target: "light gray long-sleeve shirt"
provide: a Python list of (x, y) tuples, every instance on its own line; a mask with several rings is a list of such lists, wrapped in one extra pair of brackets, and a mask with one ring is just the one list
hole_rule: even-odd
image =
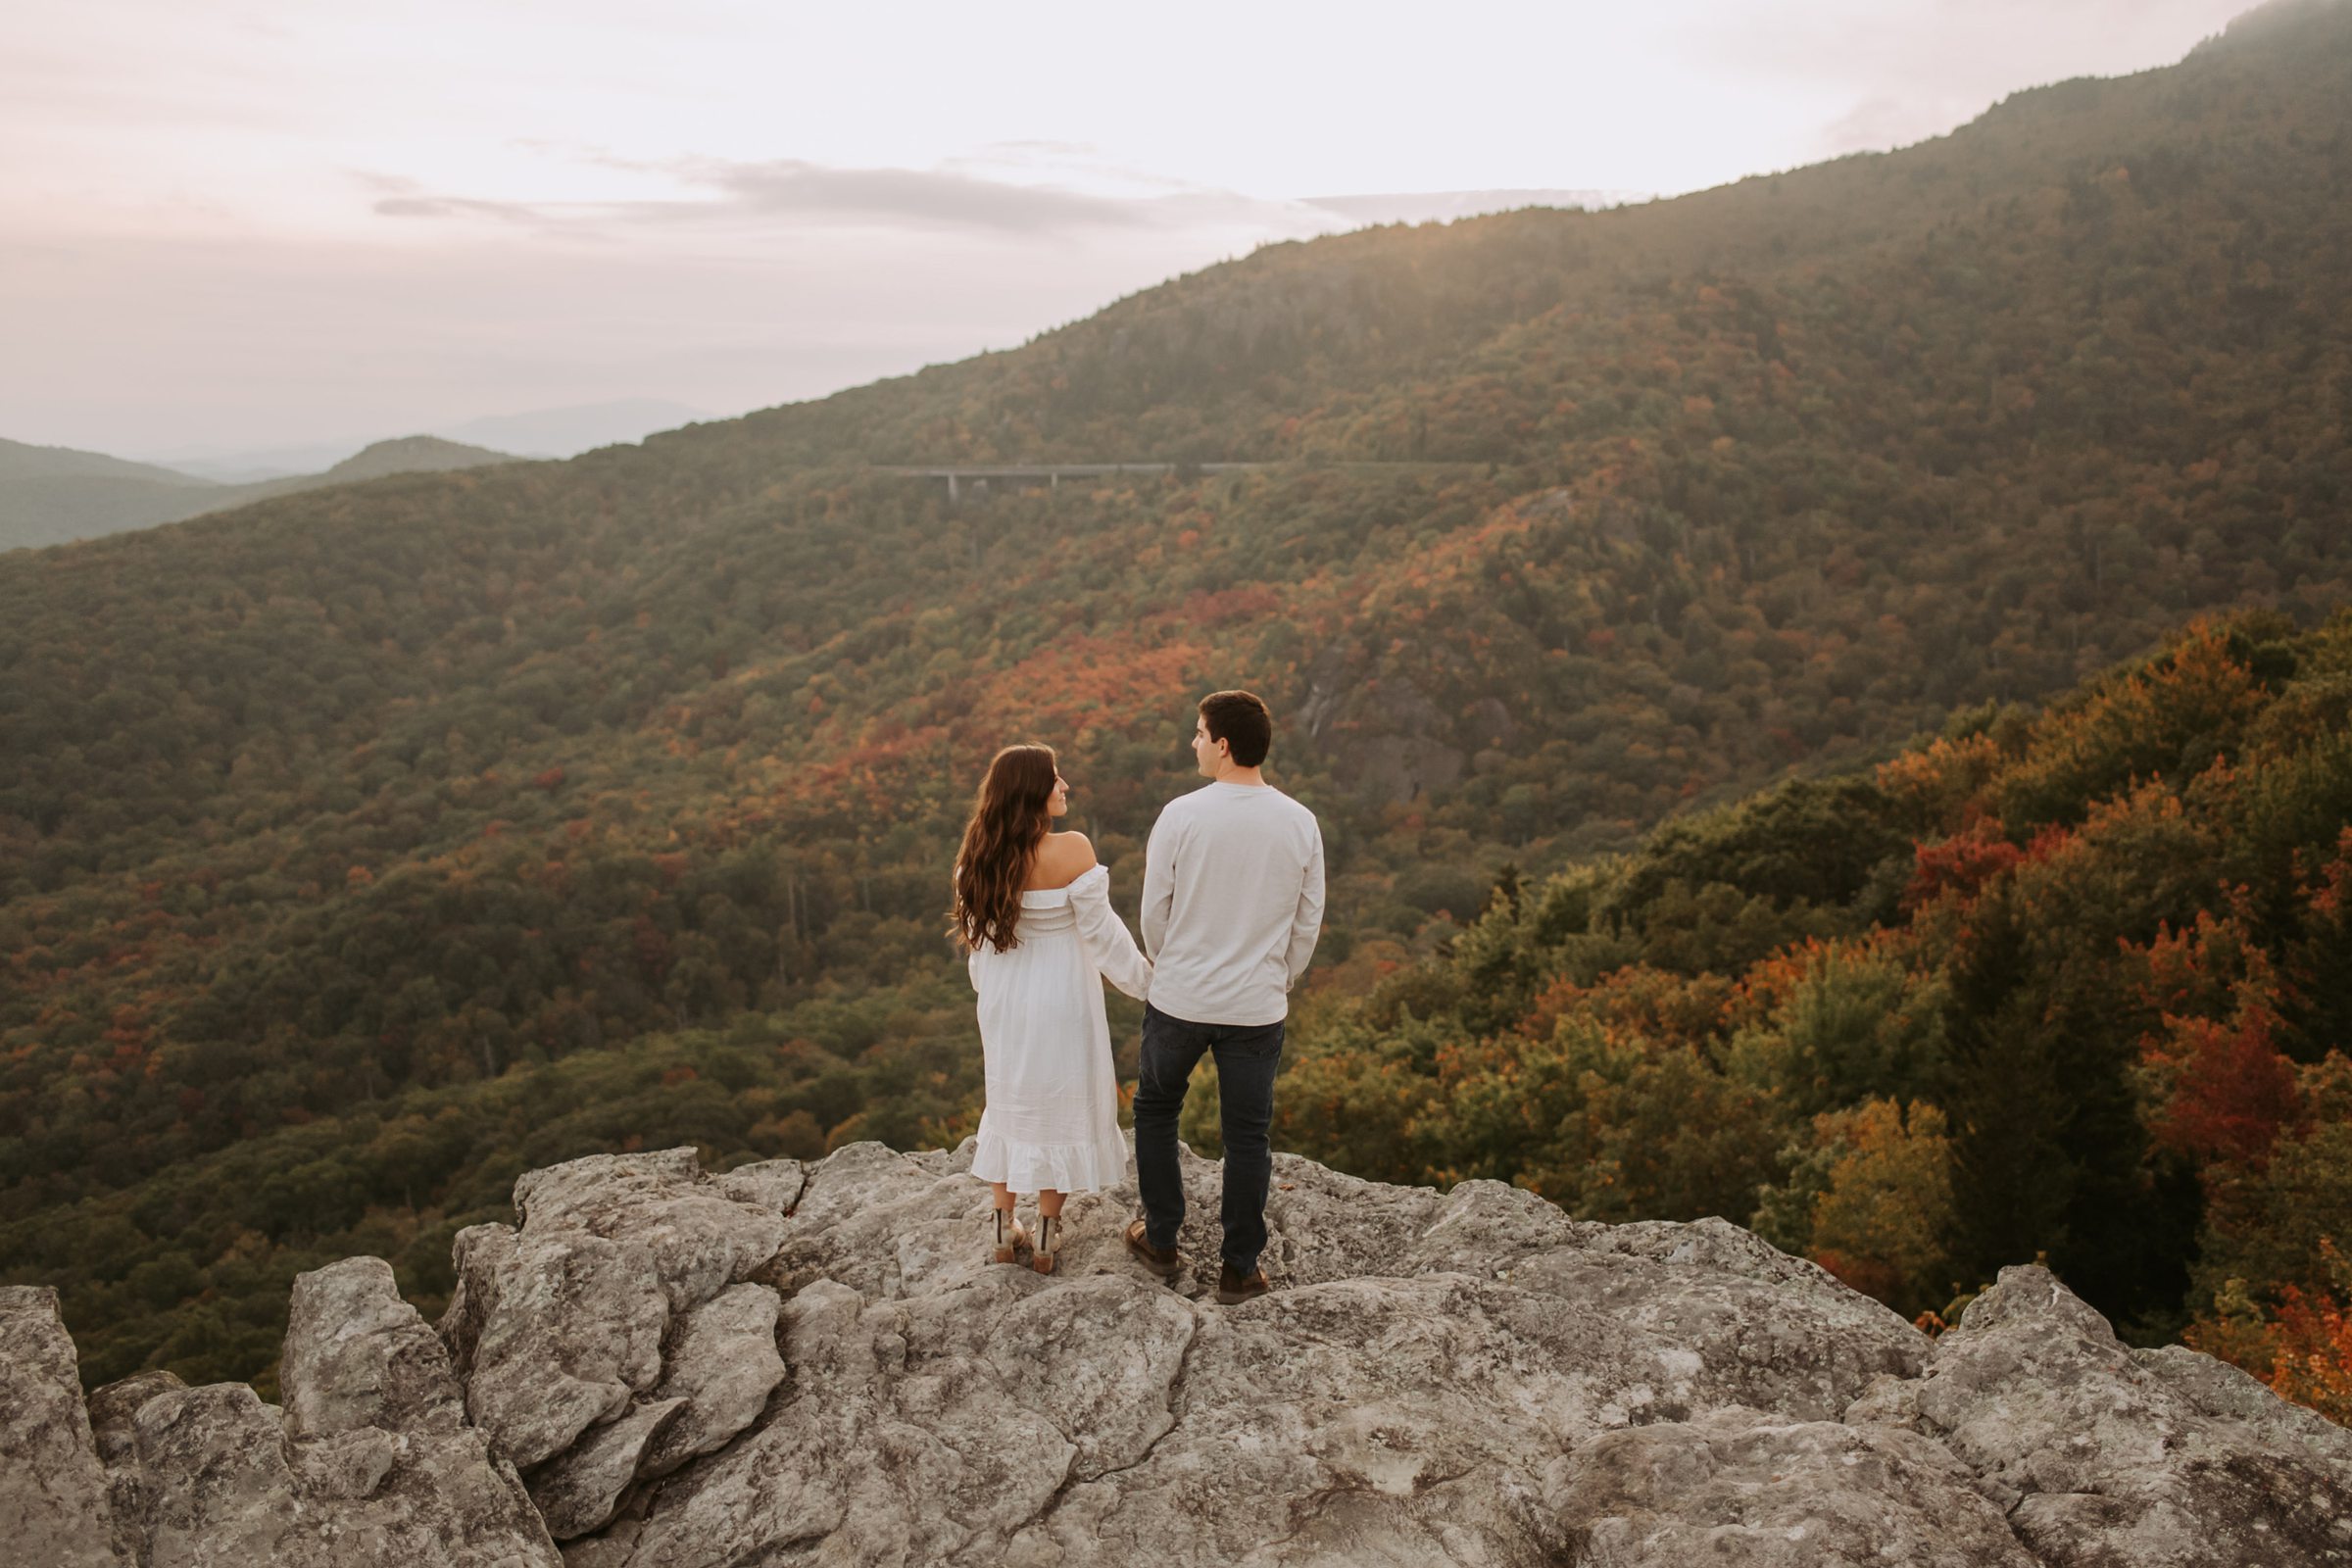
[(1212, 782), (1166, 805), (1149, 838), (1141, 917), (1145, 951), (1154, 960), (1148, 1002), (1160, 1012), (1193, 1022), (1260, 1025), (1286, 1018), (1288, 994), (1307, 967), (1322, 921), (1325, 888), (1322, 839), (1311, 810), (1272, 786)]

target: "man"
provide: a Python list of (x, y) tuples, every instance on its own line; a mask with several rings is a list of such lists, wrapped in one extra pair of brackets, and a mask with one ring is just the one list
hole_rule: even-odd
[(1139, 1081), (1133, 1103), (1138, 1180), (1145, 1215), (1128, 1226), (1126, 1244), (1146, 1266), (1166, 1277), (1180, 1266), (1175, 1242), (1187, 1208), (1177, 1154), (1178, 1122), (1192, 1071), (1204, 1052), (1216, 1061), (1223, 1145), (1222, 1257), (1217, 1300), (1234, 1305), (1269, 1290), (1258, 1256), (1265, 1245), (1273, 1085), (1281, 1054), (1288, 995), (1306, 967), (1318, 935), (1324, 900), (1323, 845), (1314, 813), (1262, 779), (1273, 724), (1264, 701), (1248, 692), (1227, 691), (1200, 700), (1193, 744), (1199, 771), (1212, 782), (1168, 804), (1148, 842), (1142, 919), (1145, 952), (1154, 960), (1144, 1020)]

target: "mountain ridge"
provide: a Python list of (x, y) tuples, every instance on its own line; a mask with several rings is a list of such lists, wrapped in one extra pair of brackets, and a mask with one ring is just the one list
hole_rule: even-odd
[(514, 456), (427, 434), (376, 441), (319, 472), (239, 482), (223, 482), (95, 453), (0, 441), (0, 550), (35, 548), (155, 527), (278, 496), (399, 473), (429, 472), (518, 461)]
[[(2302, 55), (2343, 50), (2350, 13), (2339, 0), (2278, 0), (2246, 15), (2177, 64), (2118, 77), (2080, 77), (2015, 92), (1945, 136), (1885, 153), (1861, 153), (1632, 207), (1589, 214), (1529, 212), (1497, 215), (1410, 236), (1379, 230), (1276, 244), (1121, 299), (1085, 319), (1046, 332), (1022, 347), (745, 416), (779, 436), (829, 412), (864, 416), (886, 390), (950, 392), (957, 380), (986, 374), (1004, 388), (1005, 362), (1023, 358), (1072, 377), (1067, 361), (1125, 355), (1121, 331), (1155, 324), (1161, 350), (1187, 341), (1236, 374), (1267, 347), (1296, 350), (1299, 340), (1255, 329), (1248, 309), (1220, 321), (1221, 291), (1274, 283), (1285, 259), (1311, 253), (1339, 264), (1385, 243), (1433, 252), (1492, 251), (1507, 258), (1514, 234), (1572, 236), (1552, 252), (1589, 278), (1665, 263), (1689, 273), (1762, 262), (1781, 266), (1809, 248), (1851, 250), (1904, 236), (1948, 216), (1922, 198), (1949, 184), (1951, 157), (2008, 153), (2038, 141), (2077, 158), (2093, 146), (2075, 129), (2097, 119), (2091, 112), (2122, 100), (2138, 116), (2134, 134), (2162, 140), (2166, 115), (2202, 94), (2249, 90), (2260, 74), (2312, 69)], [(979, 445), (936, 420), (922, 434), (894, 432), (877, 461), (1153, 461), (1341, 455), (1355, 443), (1337, 430), (1330, 445), (1295, 436), (1287, 454), (1265, 445), (1266, 431), (1217, 450), (1179, 430), (1172, 441), (1129, 450), (1033, 444), (1014, 450)], [(1844, 201), (1837, 223), (1809, 224), (1797, 211), (1808, 199)], [(1056, 411), (1036, 384), (1014, 384), (1025, 418)], [(826, 419), (820, 437), (847, 448), (859, 445), (843, 422)], [(1640, 248), (1645, 235), (1677, 248), (1655, 262)], [(666, 438), (710, 442), (719, 432), (708, 424)], [(1132, 389), (1120, 412), (1160, 394), (1149, 385)], [(1112, 379), (1097, 376), (1084, 385), (1098, 407)], [(1728, 235), (1693, 243), (1696, 224), (1728, 228)], [(1182, 324), (1137, 319), (1167, 309), (1177, 312)], [(1007, 400), (1000, 394), (987, 411), (1002, 416)], [(1457, 353), (1476, 355), (1486, 346), (1475, 340)], [(1067, 413), (1079, 400), (1065, 395), (1057, 411)], [(1399, 291), (1384, 304), (1415, 303)], [(1300, 412), (1266, 410), (1269, 419)], [(1856, 210), (1857, 188), (1872, 198)]]
[(59, 446), (42, 446), (0, 439), (0, 482), (19, 479), (100, 476), (142, 479), (156, 482), (205, 485), (213, 482), (167, 466), (130, 461), (100, 453)]
[[(648, 432), (710, 417), (708, 410), (658, 398), (625, 398), (433, 422), (416, 433), (503, 452), (518, 458), (566, 458), (597, 447), (640, 440)], [(376, 439), (358, 437), (278, 447), (210, 445), (159, 447), (141, 460), (229, 484), (282, 477), (328, 468)]]

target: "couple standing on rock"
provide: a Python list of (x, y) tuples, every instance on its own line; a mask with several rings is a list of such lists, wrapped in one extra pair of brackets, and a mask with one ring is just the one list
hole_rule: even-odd
[[(954, 875), (956, 933), (968, 951), (985, 1058), (986, 1102), (970, 1171), (994, 1186), (991, 1243), (997, 1262), (1011, 1262), (1026, 1248), (1038, 1272), (1054, 1271), (1066, 1195), (1117, 1185), (1127, 1164), (1101, 978), (1146, 1004), (1134, 1112), (1136, 1174), (1145, 1216), (1127, 1225), (1125, 1245), (1153, 1273), (1171, 1277), (1181, 1265), (1176, 1244), (1186, 1207), (1175, 1136), (1192, 1070), (1205, 1052), (1217, 1065), (1223, 1150), (1222, 1262), (1216, 1299), (1234, 1305), (1269, 1289), (1262, 1267), (1273, 1085), (1281, 1054), (1288, 994), (1306, 967), (1322, 922), (1324, 872), (1320, 830), (1311, 811), (1262, 779), (1272, 716), (1257, 695), (1232, 690), (1200, 700), (1192, 743), (1200, 773), (1212, 781), (1164, 807), (1147, 842), (1141, 950), (1109, 904), (1108, 873), (1082, 833), (1053, 831), (1069, 792), (1050, 747), (1008, 746), (993, 759), (967, 824)], [(1040, 1224), (1034, 1240), (1013, 1216), (1015, 1194), (1036, 1192)]]

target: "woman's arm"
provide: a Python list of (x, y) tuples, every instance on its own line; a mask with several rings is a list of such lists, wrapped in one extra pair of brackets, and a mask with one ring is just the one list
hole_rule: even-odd
[(1144, 950), (1154, 961), (1171, 916), (1174, 887), (1174, 861), (1180, 830), (1174, 818), (1173, 802), (1158, 814), (1147, 842), (1145, 879), (1140, 918)]
[(1094, 966), (1123, 993), (1138, 1000), (1147, 1000), (1152, 967), (1109, 901), (1108, 871), (1097, 864), (1070, 884), (1071, 903), (1081, 943)]

